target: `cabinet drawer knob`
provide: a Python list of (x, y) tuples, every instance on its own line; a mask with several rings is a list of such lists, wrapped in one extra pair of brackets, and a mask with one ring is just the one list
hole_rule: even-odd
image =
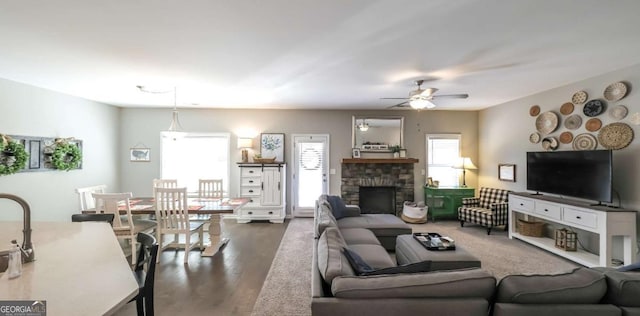
[(249, 211), (248, 214), (252, 215), (254, 213), (251, 211)]
[(249, 173), (254, 173), (254, 171), (252, 170), (250, 170)]
[(546, 212), (550, 211), (548, 209), (544, 209), (545, 213)]
[(576, 219), (581, 219), (581, 217), (580, 216), (576, 216)]
[(522, 203), (520, 203), (520, 206), (524, 206), (524, 204)]
[(269, 211), (270, 216), (272, 213), (273, 215), (273, 211)]
[(252, 180), (247, 181), (250, 183), (251, 183), (255, 182)]

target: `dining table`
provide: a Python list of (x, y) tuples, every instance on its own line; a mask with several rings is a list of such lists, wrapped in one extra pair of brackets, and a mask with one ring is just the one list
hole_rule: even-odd
[[(225, 214), (231, 214), (249, 202), (249, 198), (198, 198), (195, 197), (187, 199), (188, 209), (189, 214), (198, 215), (205, 215), (209, 216), (209, 243), (205, 245), (205, 248), (200, 256), (210, 257), (216, 254), (223, 246), (229, 242), (229, 238), (221, 238), (221, 216)], [(129, 202), (129, 206), (132, 215), (155, 215), (155, 200), (151, 197), (132, 197)], [(120, 214), (126, 214), (126, 207), (120, 206)], [(95, 210), (87, 210), (82, 213), (95, 213)]]
[[(8, 304), (14, 301), (32, 301), (31, 306), (36, 306), (47, 315), (111, 315), (137, 295), (138, 285), (126, 258), (108, 222), (32, 222), (32, 239), (35, 261), (22, 264), (22, 273), (19, 277), (10, 279), (7, 272), (0, 273), (0, 300)], [(23, 224), (18, 221), (1, 221), (0, 226), (0, 242), (6, 243), (15, 238), (21, 243)]]

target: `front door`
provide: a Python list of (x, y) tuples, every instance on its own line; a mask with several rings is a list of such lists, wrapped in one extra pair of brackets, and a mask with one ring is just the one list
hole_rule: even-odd
[(329, 156), (329, 135), (323, 134), (298, 134), (293, 136), (293, 170), (292, 179), (293, 205), (292, 214), (296, 217), (313, 217), (315, 202), (321, 194), (326, 194), (328, 191), (328, 175), (327, 175)]

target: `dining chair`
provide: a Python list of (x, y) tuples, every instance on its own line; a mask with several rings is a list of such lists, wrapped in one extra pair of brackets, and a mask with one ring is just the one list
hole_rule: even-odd
[(198, 198), (223, 198), (223, 179), (199, 179), (199, 185)]
[(105, 193), (106, 191), (107, 185), (102, 184), (100, 185), (90, 186), (88, 187), (76, 188), (75, 191), (78, 195), (79, 203), (80, 207), (80, 211), (84, 211), (86, 210), (95, 208), (95, 202), (92, 193)]
[[(112, 226), (116, 237), (124, 240), (131, 245), (131, 263), (135, 265), (136, 259), (136, 237), (139, 232), (147, 231), (152, 229), (157, 225), (154, 221), (138, 219), (135, 223), (131, 213), (130, 205), (131, 191), (124, 193), (93, 193), (92, 195), (96, 202), (96, 213), (114, 214), (114, 218)], [(124, 215), (120, 216), (121, 209), (126, 212)]]
[(136, 302), (137, 316), (154, 316), (154, 284), (156, 264), (158, 249), (158, 244), (156, 238), (149, 234), (140, 231), (137, 236), (137, 241), (140, 245), (140, 247), (133, 273), (138, 283), (139, 289), (138, 293), (130, 302), (135, 300)]
[[(72, 222), (85, 222), (89, 221), (98, 222), (108, 222), (113, 227), (114, 215), (115, 214), (111, 214), (99, 213), (97, 214), (72, 214), (71, 219)], [(93, 201), (93, 196), (92, 199)]]
[[(184, 247), (185, 251), (184, 259), (184, 263), (188, 264), (189, 251), (195, 247), (199, 247), (202, 251), (204, 248), (204, 239), (203, 222), (191, 222), (189, 219), (187, 199), (187, 188), (155, 188), (156, 214), (156, 218), (158, 223), (156, 231), (160, 251), (169, 248), (180, 248)], [(174, 235), (174, 240), (167, 244), (164, 244), (163, 235)], [(198, 234), (198, 240), (195, 242), (191, 242), (191, 236), (196, 233)], [(180, 243), (179, 236), (184, 235), (184, 243)], [(156, 260), (159, 262), (159, 255)]]
[(158, 188), (177, 188), (178, 184), (177, 179), (153, 179), (153, 194), (155, 197), (155, 189)]

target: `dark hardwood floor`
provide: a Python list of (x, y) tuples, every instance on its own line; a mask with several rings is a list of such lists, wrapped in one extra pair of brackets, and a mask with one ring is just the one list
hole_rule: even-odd
[[(184, 251), (166, 250), (160, 254), (160, 262), (157, 267), (155, 289), (155, 315), (250, 315), (286, 228), (288, 224), (274, 224), (259, 221), (246, 224), (238, 224), (233, 220), (228, 219), (223, 221), (223, 236), (230, 238), (229, 243), (213, 257), (200, 257), (200, 251), (193, 251), (190, 255), (188, 266), (183, 264)], [(136, 315), (135, 302), (128, 304), (114, 315)]]

